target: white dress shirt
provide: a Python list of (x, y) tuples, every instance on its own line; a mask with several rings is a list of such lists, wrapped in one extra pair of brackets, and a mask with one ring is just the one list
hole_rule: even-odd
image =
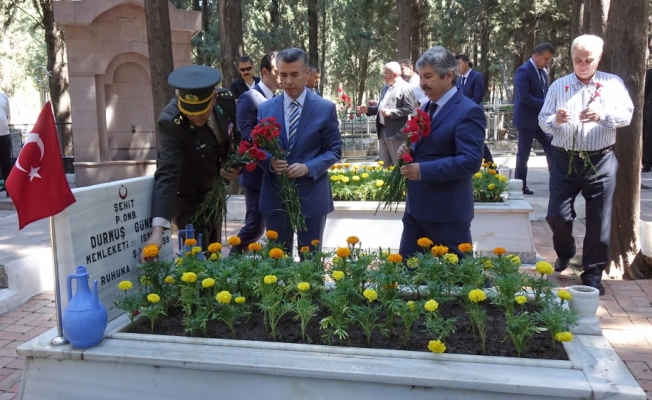
[(268, 100), (274, 97), (275, 93), (265, 85), (262, 79), (261, 79), (258, 84), (258, 85), (261, 89), (262, 90), (265, 97)]
[(421, 105), (425, 104), (429, 100), (420, 86), (420, 77), (416, 72), (411, 78), (409, 82), (410, 86), (412, 87), (415, 99)]
[(10, 110), (9, 100), (6, 94), (0, 92), (0, 135), (4, 136), (10, 134), (8, 123), (11, 115)]
[[(613, 145), (616, 139), (616, 128), (629, 125), (633, 112), (633, 103), (621, 78), (612, 74), (597, 71), (588, 85), (581, 83), (574, 72), (553, 82), (549, 89), (543, 106), (539, 116), (539, 124), (543, 131), (553, 135), (552, 145), (575, 151), (597, 151)], [(590, 98), (595, 95), (597, 82), (603, 86), (597, 91), (601, 94), (590, 104), (590, 108), (596, 110), (601, 114), (598, 122), (580, 122), (579, 117), (580, 112), (587, 108)], [(558, 124), (556, 120), (556, 110), (564, 108), (570, 115), (571, 119), (569, 123)]]

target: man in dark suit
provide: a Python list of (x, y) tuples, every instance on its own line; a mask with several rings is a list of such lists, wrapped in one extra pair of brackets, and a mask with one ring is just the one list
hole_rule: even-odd
[[(485, 84), (483, 74), (472, 69), (473, 65), (466, 54), (459, 54), (455, 57), (457, 64), (457, 71), (458, 77), (456, 83), (457, 88), (462, 91), (463, 94), (482, 107), (485, 90)], [(483, 157), (486, 162), (493, 162), (493, 157), (486, 143), (483, 148)]]
[(322, 97), (320, 92), (318, 88), (320, 81), (321, 74), (319, 68), (310, 64), (309, 69), (309, 73), (307, 81), (306, 87), (315, 94), (320, 97)]
[[(280, 83), (276, 63), (277, 52), (273, 51), (264, 56), (260, 64), (261, 80), (253, 89), (241, 95), (236, 106), (236, 115), (237, 125), (242, 135), (242, 140), (251, 141), (251, 132), (258, 122), (257, 115), (260, 104), (274, 97)], [(246, 216), (244, 225), (238, 234), (241, 241), (240, 245), (231, 247), (230, 253), (247, 251), (248, 245), (257, 241), (265, 231), (264, 217), (259, 208), (259, 202), (263, 171), (258, 167), (250, 172), (245, 170), (240, 174), (239, 183), (244, 190), (246, 206)]]
[(401, 69), (398, 62), (390, 62), (384, 66), (383, 75), (386, 85), (382, 88), (379, 102), (370, 101), (367, 106), (357, 106), (357, 113), (364, 113), (369, 116), (376, 116), (376, 128), (379, 141), (380, 157), (386, 167), (397, 164), (396, 152), (406, 138), (402, 130), (414, 109), (415, 98), (411, 86), (400, 77)]
[(551, 159), (554, 149), (552, 145), (552, 135), (543, 131), (539, 126), (538, 117), (544, 102), (548, 87), (548, 75), (546, 69), (555, 53), (554, 47), (549, 43), (545, 42), (539, 44), (534, 48), (532, 57), (519, 67), (514, 77), (514, 105), (513, 124), (518, 130), (518, 146), (516, 160), (515, 178), (523, 181), (522, 193), (528, 195), (534, 194), (527, 186), (527, 166), (534, 137), (542, 144), (549, 166), (551, 163)]
[(244, 93), (252, 88), (260, 82), (260, 78), (253, 75), (253, 65), (252, 60), (249, 56), (245, 55), (238, 58), (238, 67), (241, 77), (233, 81), (230, 86), (230, 90), (236, 100)]
[(416, 64), (421, 80), (421, 86), (429, 100), (421, 107), (431, 115), (431, 131), (426, 138), (422, 138), (410, 148), (404, 144), (399, 148), (398, 157), (411, 152), (414, 162), (401, 166), (401, 172), (408, 180), (406, 210), (402, 220), (404, 227), (399, 251), (405, 260), (424, 250), (417, 245), (418, 238), (427, 237), (437, 245), (444, 245), (460, 256), (458, 244), (472, 242), (470, 227), (474, 214), (472, 177), (480, 168), (482, 160), (484, 136), (486, 121), (483, 109), (464, 95), (455, 85), (456, 60), (451, 52), (439, 45), (428, 50), (421, 56)]
[(644, 89), (643, 128), (643, 143), (642, 172), (648, 172), (652, 171), (652, 69), (648, 69), (645, 76)]
[[(264, 213), (267, 228), (276, 231), (279, 235), (279, 242), (283, 244), (288, 251), (292, 250), (294, 242), (293, 232), (284, 209), (280, 180), (277, 175), (284, 174), (296, 183), (302, 213), (305, 217), (307, 230), (298, 232), (298, 247), (309, 246), (314, 250), (320, 249), (327, 214), (334, 210), (330, 182), (327, 172), (330, 166), (339, 161), (341, 153), (341, 140), (335, 104), (331, 101), (320, 98), (305, 88), (308, 72), (308, 58), (303, 50), (296, 48), (288, 48), (279, 52), (276, 58), (283, 94), (261, 104), (259, 108), (258, 119), (275, 117), (282, 127), (279, 137), (281, 147), (290, 151), (285, 161), (274, 158), (268, 152), (266, 160), (260, 162), (263, 172), (263, 177), (260, 200), (260, 210)], [(315, 246), (310, 245), (313, 240), (319, 240), (319, 244)]]
[[(180, 68), (172, 72), (167, 82), (178, 90), (178, 95), (173, 98), (160, 114), (157, 124), (158, 147), (157, 168), (154, 177), (151, 211), (153, 229), (147, 244), (156, 244), (160, 248), (164, 229), (169, 229), (172, 221), (180, 229), (185, 228), (211, 188), (218, 173), (228, 180), (236, 179), (241, 168), (226, 170), (219, 168), (240, 141), (240, 134), (235, 124), (235, 101), (227, 89), (214, 89), (221, 78), (221, 73), (212, 67), (193, 65)], [(202, 245), (205, 250), (209, 243), (219, 241), (220, 231), (219, 223), (201, 218), (193, 224), (196, 234), (202, 234)]]

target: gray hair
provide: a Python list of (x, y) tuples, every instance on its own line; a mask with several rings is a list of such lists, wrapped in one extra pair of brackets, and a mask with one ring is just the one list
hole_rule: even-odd
[(416, 63), (417, 70), (421, 70), (426, 65), (431, 67), (438, 73), (441, 78), (445, 77), (449, 72), (453, 72), (453, 79), (452, 83), (455, 85), (457, 73), (457, 64), (455, 56), (447, 49), (441, 46), (434, 46), (423, 53)]
[(595, 35), (586, 34), (577, 37), (573, 41), (571, 45), (571, 55), (573, 55), (576, 47), (580, 47), (588, 51), (595, 53), (596, 56), (601, 56), (603, 52), (603, 47), (604, 43), (603, 39)]
[(383, 69), (388, 69), (398, 76), (399, 75), (401, 74), (401, 68), (398, 62), (393, 61), (384, 65)]
[(308, 66), (308, 57), (305, 51), (299, 48), (288, 48), (281, 50), (277, 55), (275, 60), (280, 61), (287, 63), (292, 63), (300, 60), (303, 64), (304, 68)]

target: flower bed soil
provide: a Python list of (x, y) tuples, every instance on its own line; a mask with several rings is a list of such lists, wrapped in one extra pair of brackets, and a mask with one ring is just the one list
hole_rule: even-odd
[[(486, 353), (482, 353), (480, 341), (474, 339), (470, 323), (465, 310), (458, 301), (444, 303), (439, 305), (439, 314), (445, 318), (457, 317), (455, 331), (445, 339), (446, 353), (459, 354), (510, 357), (517, 357), (516, 350), (507, 332), (504, 310), (492, 305), (485, 305), (489, 318), (486, 329)], [(431, 333), (423, 332), (423, 320), (416, 321), (412, 327), (409, 346), (405, 344), (403, 338), (404, 329), (402, 320), (395, 316), (393, 327), (388, 337), (382, 335), (376, 329), (372, 332), (371, 345), (368, 347), (364, 331), (352, 322), (348, 329), (349, 339), (342, 342), (335, 340), (329, 344), (351, 347), (422, 351), (428, 351), (428, 341), (435, 339)], [(272, 341), (265, 327), (262, 314), (254, 305), (249, 316), (235, 322), (236, 335), (233, 337), (229, 328), (222, 321), (212, 321), (208, 323), (208, 337), (213, 338), (259, 341)], [(289, 312), (282, 318), (277, 326), (280, 338), (277, 342), (326, 345), (322, 337), (323, 330), (319, 329), (319, 322), (328, 315), (319, 311), (308, 323), (306, 332), (312, 341), (302, 340), (299, 321), (293, 320), (294, 314)], [(557, 342), (553, 350), (549, 331), (534, 334), (523, 350), (522, 357), (527, 358), (562, 360), (569, 360), (564, 350), (562, 343)], [(180, 306), (169, 307), (167, 318), (160, 319), (155, 325), (153, 334), (162, 335), (204, 337), (201, 331), (192, 336), (186, 333), (182, 324), (183, 313)], [(134, 329), (135, 333), (150, 334), (150, 325), (145, 318)], [(385, 314), (379, 309), (379, 319), (384, 322)]]

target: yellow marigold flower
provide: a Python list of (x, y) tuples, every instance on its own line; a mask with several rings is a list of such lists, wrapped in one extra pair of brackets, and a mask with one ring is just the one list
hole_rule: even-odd
[(348, 163), (344, 163), (344, 167), (347, 168), (351, 167), (350, 166), (350, 164)]
[(342, 182), (347, 183), (349, 182), (350, 178), (345, 176), (344, 175), (341, 179)]
[(230, 303), (232, 296), (229, 291), (221, 291), (215, 297), (217, 302), (221, 304), (226, 304)]
[(414, 257), (407, 259), (407, 266), (410, 268), (414, 269), (419, 267), (420, 263), (419, 264), (419, 259), (415, 257)]
[(354, 181), (359, 181), (360, 179), (361, 178), (357, 175), (355, 175), (350, 178)]
[(368, 169), (372, 171), (376, 169), (376, 166), (369, 166)]
[(368, 168), (368, 166), (367, 165), (363, 165), (362, 169), (363, 167), (363, 170), (367, 170)]
[(249, 244), (248, 249), (253, 252), (256, 252), (262, 250), (262, 246), (260, 243), (257, 242)]
[(565, 331), (567, 332), (559, 332), (555, 334), (555, 338), (557, 341), (564, 342), (569, 342), (573, 340), (573, 335), (571, 332)]
[(311, 244), (312, 246), (316, 246), (321, 242), (317, 239), (315, 239), (311, 241)]
[(482, 176), (483, 175), (479, 172), (478, 172), (474, 174), (474, 178), (481, 178)]
[(389, 167), (388, 166), (387, 171), (392, 172), (395, 168), (395, 166), (393, 165)]
[(527, 301), (527, 297), (522, 295), (518, 296), (516, 296), (515, 299), (516, 303), (518, 303), (520, 305), (525, 304)]
[(488, 164), (487, 163), (483, 163), (480, 165), (484, 168), (487, 168), (488, 166)]
[(279, 259), (283, 257), (284, 256), (284, 252), (282, 249), (278, 248), (274, 248), (269, 251), (269, 257), (276, 259)]
[(154, 244), (151, 244), (144, 247), (143, 252), (143, 256), (146, 258), (153, 258), (157, 256), (159, 252), (158, 246)]
[(304, 246), (300, 248), (300, 252), (302, 253), (306, 253), (310, 252), (310, 250), (309, 246)]
[(278, 280), (278, 278), (274, 275), (266, 275), (264, 278), (264, 283), (270, 285), (268, 284), (273, 284), (277, 282)]
[(191, 254), (194, 255), (198, 254), (202, 252), (202, 248), (199, 246), (193, 246), (191, 250)]
[(237, 304), (241, 304), (245, 303), (246, 299), (246, 298), (242, 296), (239, 296), (235, 298), (235, 303)]
[(433, 312), (437, 310), (439, 305), (437, 301), (432, 299), (427, 301), (426, 301), (424, 305), (424, 309), (429, 312)]
[(181, 258), (177, 258), (175, 261), (176, 266), (181, 266), (183, 263), (183, 259)]
[(228, 238), (227, 243), (232, 246), (237, 246), (241, 244), (241, 239), (237, 236), (233, 236)]
[(568, 301), (572, 299), (572, 295), (567, 291), (562, 289), (560, 290), (559, 290), (557, 294), (560, 299)]
[(444, 255), (443, 254), (443, 259), (448, 262), (455, 264), (458, 263), (459, 260), (457, 255), (453, 253), (449, 253)]
[(345, 258), (350, 256), (351, 252), (349, 248), (348, 247), (344, 247), (342, 248), (338, 248), (336, 251), (337, 256), (341, 258)]
[(377, 162), (378, 165), (383, 166), (384, 165), (384, 161), (381, 160)]
[(184, 245), (187, 246), (196, 246), (198, 244), (197, 240), (193, 238), (189, 238), (184, 241)]
[(423, 248), (432, 246), (433, 244), (433, 243), (430, 239), (426, 237), (422, 237), (417, 240), (417, 244), (418, 246)]
[(354, 245), (360, 242), (359, 238), (357, 236), (349, 236), (346, 241), (348, 242), (346, 243), (350, 245)]
[(554, 270), (551, 264), (545, 261), (540, 261), (535, 264), (536, 271), (543, 275), (550, 275), (554, 273)]
[(338, 281), (344, 278), (345, 275), (343, 271), (336, 270), (332, 272), (332, 276), (335, 281)]
[(493, 190), (495, 188), (495, 184), (492, 183), (487, 186), (488, 190)]
[(438, 257), (448, 253), (448, 247), (446, 246), (440, 245), (436, 245), (431, 248), (431, 254), (432, 252), (433, 256)]
[(470, 291), (468, 296), (470, 301), (477, 303), (486, 300), (486, 295), (484, 291), (480, 289), (474, 289)]
[(509, 255), (505, 258), (507, 258), (511, 261), (513, 265), (518, 266), (520, 266), (521, 262), (521, 260), (519, 256), (513, 255)]
[(215, 261), (220, 258), (220, 253), (214, 253), (212, 254), (211, 254), (209, 258), (211, 261)]
[(379, 187), (380, 187), (384, 185), (384, 181), (382, 180), (376, 180), (375, 183), (376, 186)]
[(495, 249), (494, 247), (493, 253), (496, 255), (502, 255), (506, 253), (506, 250), (504, 248), (500, 247), (496, 247)]
[(186, 272), (182, 274), (181, 280), (184, 282), (188, 283), (192, 283), (196, 282), (197, 278), (197, 275), (193, 272)]
[(362, 173), (361, 176), (361, 178), (365, 179), (369, 177), (369, 174), (365, 172), (366, 173)]
[(432, 352), (437, 354), (444, 353), (446, 350), (446, 346), (439, 340), (430, 340), (428, 345), (428, 349)]
[(497, 164), (496, 163), (492, 163), (491, 166), (492, 168), (496, 168), (497, 166)]
[(482, 268), (485, 270), (493, 268), (493, 264), (492, 264), (491, 260), (485, 260), (482, 265)]
[(221, 251), (222, 247), (222, 244), (220, 243), (214, 242), (216, 243), (211, 243), (208, 247), (208, 252), (212, 254), (213, 253), (215, 253)]
[(268, 230), (267, 229), (266, 234), (267, 239), (272, 240), (277, 240), (278, 238), (278, 234), (276, 231), (272, 230)]
[(302, 292), (308, 291), (310, 288), (310, 284), (307, 282), (301, 282), (297, 285), (297, 289)]
[(398, 263), (402, 261), (402, 256), (399, 254), (389, 254), (387, 257), (387, 261), (395, 263)]
[(147, 296), (147, 300), (152, 303), (158, 303), (160, 300), (160, 296), (156, 294), (152, 293)]
[(118, 288), (121, 290), (125, 291), (131, 289), (133, 286), (132, 282), (128, 281), (122, 281), (118, 284)]
[(378, 296), (376, 291), (372, 289), (365, 289), (363, 293), (363, 296), (370, 302), (372, 302), (377, 299)]
[(493, 169), (490, 169), (488, 170), (489, 174), (494, 175), (498, 174), (497, 173), (497, 171)]
[(169, 284), (173, 284), (175, 283), (175, 279), (171, 276), (168, 275), (165, 279), (165, 282)]
[(339, 179), (337, 175), (332, 175), (330, 178), (330, 180), (334, 182), (337, 181), (339, 180), (337, 179)]
[(359, 167), (357, 165), (353, 165), (355, 166), (352, 166), (352, 170), (355, 171), (357, 171)]
[(415, 306), (414, 301), (411, 301), (411, 300), (407, 302), (407, 306), (410, 311), (414, 311), (415, 310)]
[(203, 288), (207, 288), (211, 287), (215, 285), (215, 280), (211, 278), (204, 278), (206, 279), (202, 280), (202, 286)]
[(501, 175), (498, 177), (499, 181), (504, 182), (506, 182), (508, 180), (506, 176), (502, 175)]
[(471, 243), (462, 243), (458, 245), (458, 250), (463, 253), (467, 253), (472, 251), (473, 249), (473, 247)]
[(144, 285), (152, 285), (152, 283), (146, 276), (142, 276), (141, 278), (140, 276), (140, 283)]

